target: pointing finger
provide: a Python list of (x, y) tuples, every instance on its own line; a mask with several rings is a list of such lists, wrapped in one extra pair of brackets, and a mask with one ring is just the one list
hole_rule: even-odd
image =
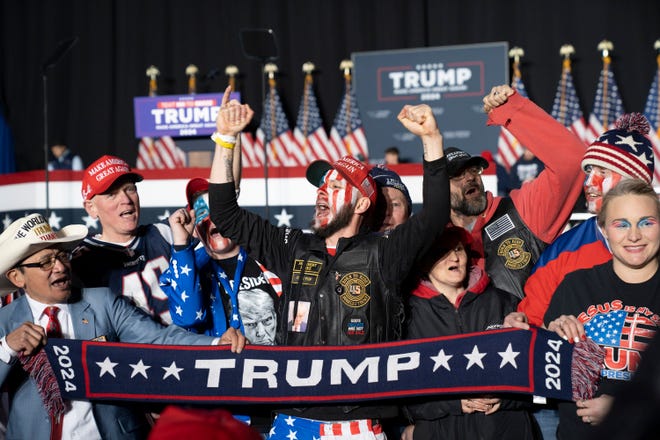
[(226, 105), (229, 101), (231, 92), (231, 86), (227, 86), (227, 87), (224, 92), (221, 105), (222, 106)]

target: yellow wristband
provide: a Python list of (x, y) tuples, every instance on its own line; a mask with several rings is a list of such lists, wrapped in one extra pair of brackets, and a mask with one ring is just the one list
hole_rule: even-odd
[(215, 132), (214, 132), (211, 138), (216, 144), (224, 148), (232, 150), (235, 146), (236, 142), (228, 142), (222, 139), (221, 135), (219, 133)]

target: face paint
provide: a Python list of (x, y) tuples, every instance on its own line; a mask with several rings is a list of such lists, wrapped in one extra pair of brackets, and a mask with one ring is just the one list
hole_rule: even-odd
[(193, 204), (193, 207), (195, 215), (195, 225), (197, 225), (204, 220), (209, 217), (210, 213), (208, 205), (208, 193), (204, 193), (196, 198)]
[(193, 205), (195, 216), (195, 227), (198, 237), (203, 244), (210, 255), (225, 253), (233, 249), (234, 245), (231, 240), (221, 235), (216, 229), (210, 218), (210, 214), (208, 204), (208, 193), (204, 193), (196, 198)]
[(324, 178), (324, 182), (317, 192), (317, 199), (314, 223), (316, 229), (325, 228), (334, 220), (343, 207), (350, 206), (357, 201), (360, 195), (359, 190), (347, 181), (335, 170), (330, 170)]
[(589, 166), (583, 187), (587, 203), (587, 208), (590, 213), (598, 213), (602, 206), (602, 198), (608, 191), (614, 187), (621, 181), (623, 176), (620, 174), (598, 166)]

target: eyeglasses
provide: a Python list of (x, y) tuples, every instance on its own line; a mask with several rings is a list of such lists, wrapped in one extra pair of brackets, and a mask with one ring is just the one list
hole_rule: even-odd
[(37, 262), (20, 264), (15, 266), (16, 268), (20, 267), (39, 268), (44, 271), (49, 271), (54, 267), (56, 260), (58, 260), (63, 263), (67, 263), (71, 261), (72, 257), (72, 252), (58, 252), (47, 257)]
[(483, 168), (479, 166), (474, 166), (466, 168), (463, 171), (456, 175), (452, 177), (451, 176), (451, 180), (458, 181), (464, 180), (466, 177), (470, 176), (475, 177), (482, 174), (483, 170)]

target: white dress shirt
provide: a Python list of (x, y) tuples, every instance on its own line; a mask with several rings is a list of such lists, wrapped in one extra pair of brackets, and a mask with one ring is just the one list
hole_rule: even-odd
[[(62, 429), (62, 440), (89, 440), (102, 439), (93, 415), (91, 402), (87, 401), (72, 400), (64, 403), (70, 403), (70, 409), (64, 414)], [(34, 300), (29, 295), (25, 295), (32, 313), (34, 323), (46, 329), (50, 318), (43, 311), (50, 306), (56, 306), (60, 309), (57, 315), (61, 328), (63, 338), (68, 339), (75, 339), (74, 329), (69, 309), (67, 304), (43, 304)], [(11, 363), (16, 360), (17, 354), (7, 345), (5, 336), (0, 341), (0, 360), (7, 363)]]

